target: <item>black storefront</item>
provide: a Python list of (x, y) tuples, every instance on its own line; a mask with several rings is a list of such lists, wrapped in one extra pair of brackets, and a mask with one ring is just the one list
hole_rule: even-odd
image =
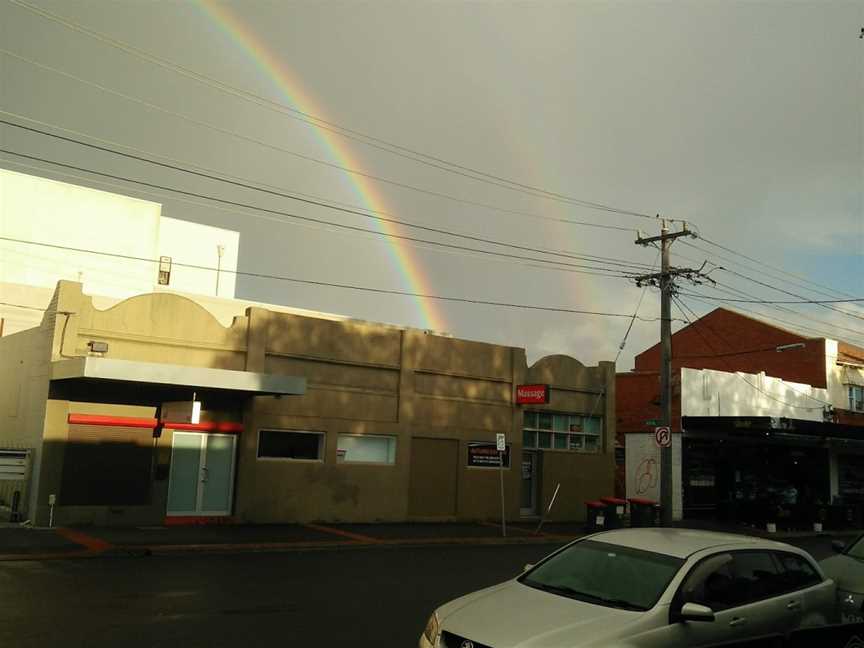
[[(782, 528), (812, 528), (813, 523), (821, 522), (827, 527), (861, 526), (861, 504), (864, 499), (864, 453), (864, 428), (838, 424), (770, 417), (683, 417), (682, 479), (684, 515), (689, 518), (707, 517), (726, 522), (750, 524), (758, 527), (772, 521)], [(837, 455), (838, 491), (832, 498), (831, 479), (831, 454)]]

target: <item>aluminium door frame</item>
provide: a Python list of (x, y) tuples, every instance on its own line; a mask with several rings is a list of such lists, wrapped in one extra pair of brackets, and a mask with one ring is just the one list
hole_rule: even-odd
[[(195, 509), (187, 511), (169, 511), (167, 507), (168, 503), (166, 499), (166, 516), (171, 517), (195, 516), (202, 517), (223, 517), (231, 515), (233, 508), (234, 485), (237, 459), (237, 438), (235, 434), (214, 433), (176, 430), (172, 430), (171, 467), (175, 465), (174, 459), (176, 446), (173, 441), (173, 436), (180, 435), (199, 436), (199, 457), (195, 505)], [(232, 457), (228, 481), (228, 497), (229, 509), (222, 511), (202, 511), (204, 491), (202, 476), (202, 471), (206, 469), (206, 457), (207, 447), (206, 440), (211, 436), (228, 437), (232, 439)], [(168, 498), (170, 497), (173, 475), (173, 470), (169, 469)]]

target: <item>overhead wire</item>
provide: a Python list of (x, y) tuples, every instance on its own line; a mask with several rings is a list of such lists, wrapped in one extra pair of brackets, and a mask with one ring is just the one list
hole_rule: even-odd
[[(613, 366), (616, 366), (622, 354), (639, 312), (649, 287), (646, 283), (643, 287), (635, 309), (626, 329), (613, 361)], [(597, 396), (591, 409), (590, 408), (589, 418), (593, 417), (597, 407), (606, 393), (606, 386), (604, 384)], [(652, 273), (656, 269), (658, 261), (660, 257), (659, 251), (651, 268)]]
[(843, 292), (826, 285), (811, 281), (806, 278), (771, 265), (753, 257), (751, 257), (733, 249), (706, 238), (700, 234), (698, 238), (708, 244), (755, 263), (770, 269), (792, 277), (809, 284), (829, 291), (835, 294), (848, 297), (853, 295)]
[[(857, 336), (861, 336), (863, 332), (842, 326), (835, 323), (820, 319), (793, 309), (784, 304), (765, 304), (768, 308), (775, 311), (787, 313), (799, 318), (816, 323), (829, 330), (842, 330)], [(713, 281), (712, 289), (729, 295), (746, 297), (755, 300), (754, 303), (770, 301), (731, 285), (725, 284), (720, 281)], [(778, 318), (781, 323), (800, 329), (813, 331), (814, 329), (801, 324), (785, 321)], [(738, 310), (753, 313), (764, 319), (771, 319), (771, 316), (760, 313), (737, 306)], [(686, 241), (681, 241), (682, 244), (713, 256), (713, 254)], [(728, 269), (710, 260), (701, 260), (719, 270), (726, 270)], [(679, 254), (679, 257), (698, 264), (701, 261)], [(816, 333), (824, 337), (833, 337), (832, 333), (827, 333), (823, 330)], [(716, 305), (727, 303), (719, 297)], [(704, 298), (713, 298), (709, 294)]]
[[(247, 277), (289, 282), (316, 286), (337, 288), (371, 293), (414, 297), (451, 302), (490, 306), (524, 310), (598, 316), (614, 318), (633, 318), (630, 313), (619, 313), (560, 307), (544, 306), (470, 298), (447, 296), (373, 287), (354, 284), (321, 281), (268, 273), (246, 271), (173, 261), (171, 266), (230, 274)], [(161, 260), (145, 257), (49, 243), (0, 236), (0, 240), (20, 244), (51, 248), (66, 251), (154, 264), (158, 266)], [(658, 321), (660, 318), (646, 318), (638, 315), (639, 321)]]
[(97, 31), (93, 30), (54, 13), (20, 0), (9, 0), (16, 5), (42, 17), (122, 51), (135, 57), (236, 97), (275, 111), (319, 129), (328, 131), (339, 136), (388, 153), (453, 174), (533, 196), (570, 203), (588, 208), (638, 217), (656, 219), (653, 215), (586, 200), (510, 179), (438, 157), (347, 127), (264, 97), (201, 73)]
[[(716, 266), (721, 270), (737, 276), (746, 280), (771, 289), (778, 292), (804, 300), (806, 297), (777, 287), (733, 270), (722, 266)], [(820, 305), (826, 309), (831, 310), (856, 319), (864, 320), (864, 316), (837, 308), (830, 305), (830, 302), (826, 302)], [(704, 253), (711, 254), (711, 253), (701, 248), (690, 243), (685, 242), (685, 244)], [(809, 288), (804, 289), (813, 292), (820, 292)], [(780, 280), (789, 283), (793, 283), (786, 280)], [(734, 262), (740, 265), (744, 265), (739, 262)], [(849, 297), (854, 297), (854, 295), (847, 295)], [(761, 272), (762, 276), (767, 273)], [(716, 255), (720, 258), (724, 257)]]
[[(818, 338), (834, 339), (838, 336), (829, 334), (824, 331), (786, 320), (757, 311), (736, 305), (735, 310), (746, 313), (761, 321), (778, 325), (785, 330), (797, 334)], [(709, 308), (717, 308), (718, 303), (699, 298), (690, 296), (688, 299), (699, 303)], [(847, 338), (849, 342), (856, 341), (857, 344), (864, 345), (864, 340), (856, 340), (853, 338)]]
[(321, 224), (344, 230), (369, 234), (385, 238), (401, 240), (442, 249), (455, 250), (505, 259), (528, 261), (541, 264), (543, 268), (591, 275), (621, 278), (628, 278), (628, 274), (605, 268), (512, 254), (498, 251), (487, 250), (398, 234), (373, 230), (284, 211), (222, 198), (117, 175), (27, 154), (9, 149), (0, 148), (0, 153), (11, 155), (113, 179), (124, 181), (188, 196), (204, 199), (224, 204), (265, 213), (283, 216), (301, 221)]
[[(851, 303), (864, 302), (864, 298), (856, 298), (833, 300), (771, 300), (749, 299), (738, 299), (717, 297), (713, 297), (713, 300), (734, 303), (773, 304), (801, 305), (810, 304), (818, 304)], [(691, 296), (707, 298), (711, 298), (710, 296), (694, 293), (689, 293), (679, 292), (678, 294), (686, 296)]]
[[(790, 390), (817, 402), (821, 403), (821, 406), (811, 407), (793, 404), (778, 398), (750, 382), (740, 372), (729, 366), (723, 356), (717, 355), (728, 370), (757, 392), (761, 393), (769, 399), (791, 408), (809, 411), (824, 411), (825, 406), (833, 406), (831, 403), (800, 391), (791, 386), (788, 382), (783, 381)], [(689, 325), (715, 354), (719, 353), (714, 346), (700, 330), (699, 325), (701, 318), (677, 296), (673, 294), (672, 299), (676, 304)], [(705, 325), (717, 338), (729, 347), (728, 341), (724, 340), (713, 328)], [(691, 320), (688, 311), (696, 318), (695, 322)]]
[(350, 168), (325, 160), (291, 150), (273, 143), (246, 135), (185, 115), (131, 95), (126, 94), (53, 67), (38, 62), (0, 47), (0, 53), (50, 71), (162, 113), (213, 131), (287, 155), (354, 175), (407, 190), (469, 206), (477, 207), (502, 213), (589, 227), (622, 231), (633, 232), (635, 228), (584, 221), (577, 221), (570, 219), (541, 216), (520, 210), (506, 208), (478, 201), (462, 198), (438, 191), (432, 190)]
[[(28, 126), (4, 119), (0, 119), (0, 124), (13, 127), (115, 155), (180, 172), (276, 196), (373, 220), (467, 240), (576, 260), (595, 261), (608, 265), (623, 267), (630, 269), (647, 267), (647, 264), (594, 255), (575, 254), (555, 251), (456, 232), (449, 230), (410, 222), (369, 210), (363, 210), (331, 204), (320, 198), (311, 198), (273, 186), (248, 180), (182, 161), (173, 159), (169, 162), (164, 162), (144, 156), (163, 157), (152, 153), (45, 122), (30, 119), (20, 115), (15, 116), (33, 122), (37, 122), (44, 126), (103, 142), (98, 145), (79, 139)], [(127, 153), (108, 146), (106, 144), (136, 151), (143, 154)], [(6, 111), (0, 110), (1, 114), (10, 114)]]
[[(820, 337), (836, 337), (836, 331), (843, 331), (860, 339), (861, 333), (856, 330), (829, 322), (795, 310), (784, 305), (766, 304), (767, 309), (789, 314), (801, 319), (820, 325), (820, 329), (798, 323), (790, 322), (768, 315), (756, 313), (764, 319), (771, 319), (802, 330), (816, 331)], [(710, 289), (729, 295), (757, 298), (752, 294), (735, 287), (717, 281)], [(748, 312), (756, 312), (735, 304), (736, 309)]]

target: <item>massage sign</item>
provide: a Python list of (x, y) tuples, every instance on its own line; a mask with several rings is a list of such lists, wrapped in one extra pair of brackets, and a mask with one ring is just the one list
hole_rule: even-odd
[(518, 385), (516, 389), (516, 404), (549, 404), (549, 385), (545, 384), (532, 384), (530, 385)]

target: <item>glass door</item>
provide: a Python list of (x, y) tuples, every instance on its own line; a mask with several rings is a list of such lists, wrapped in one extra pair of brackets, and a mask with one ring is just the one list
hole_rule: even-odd
[(205, 515), (209, 516), (230, 515), (233, 495), (236, 438), (232, 435), (196, 433), (175, 431), (173, 435), (172, 456), (169, 478), (169, 490), (166, 514), (176, 516)]

